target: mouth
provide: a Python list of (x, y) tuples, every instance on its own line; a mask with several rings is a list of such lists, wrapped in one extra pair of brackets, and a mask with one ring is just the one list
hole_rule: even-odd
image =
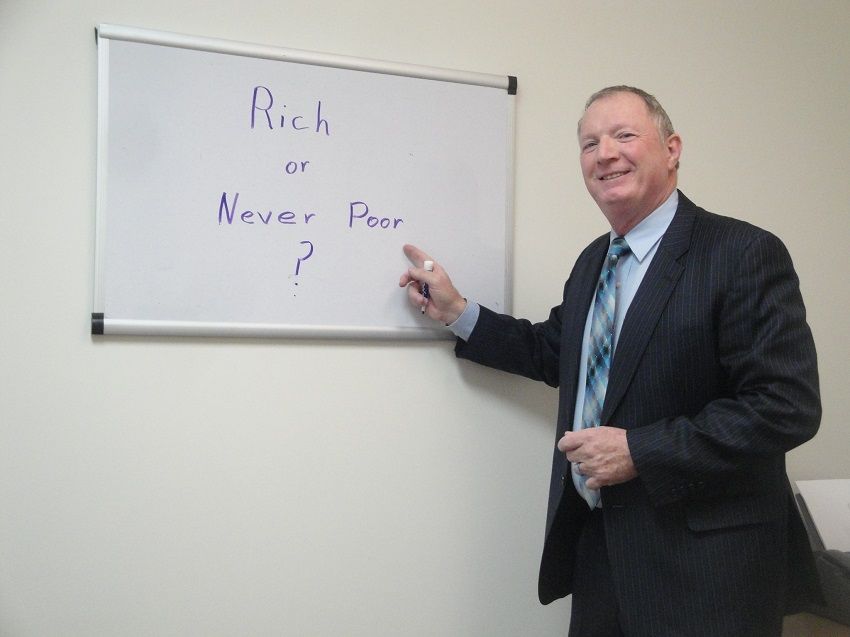
[(604, 175), (599, 178), (602, 181), (608, 181), (616, 179), (628, 173), (628, 171), (620, 171), (618, 172), (609, 173)]

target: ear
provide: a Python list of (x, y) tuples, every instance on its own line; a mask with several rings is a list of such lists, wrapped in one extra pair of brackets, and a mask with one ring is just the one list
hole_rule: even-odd
[(666, 146), (668, 154), (668, 166), (671, 170), (678, 167), (682, 149), (682, 141), (680, 136), (676, 132), (667, 138), (666, 142)]

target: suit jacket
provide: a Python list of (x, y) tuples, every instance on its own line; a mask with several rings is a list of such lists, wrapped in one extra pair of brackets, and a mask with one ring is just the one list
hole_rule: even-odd
[[(709, 213), (679, 194), (679, 206), (624, 320), (610, 374), (601, 423), (624, 428), (639, 478), (601, 490), (607, 548), (624, 626), (631, 634), (754, 635), (771, 614), (797, 611), (802, 603), (819, 595), (811, 552), (785, 473), (784, 453), (814, 436), (821, 414), (815, 349), (791, 258), (779, 238), (748, 223)], [(484, 309), (468, 342), (457, 341), (456, 355), (561, 388), (555, 440), (572, 428), (584, 324), (609, 242), (607, 233), (590, 244), (580, 255), (564, 287), (563, 300), (543, 323), (534, 324)], [(571, 593), (576, 540), (590, 511), (573, 486), (565, 455), (554, 449), (545, 539), (539, 577), (539, 598), (545, 604)]]

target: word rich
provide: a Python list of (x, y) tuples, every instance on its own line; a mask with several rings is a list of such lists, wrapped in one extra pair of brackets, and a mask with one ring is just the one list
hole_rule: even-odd
[[(260, 224), (268, 226), (274, 223), (286, 225), (294, 225), (300, 222), (301, 217), (291, 210), (276, 212), (270, 209), (265, 212), (258, 210), (245, 209), (240, 211), (237, 207), (239, 199), (239, 192), (235, 193), (231, 199), (226, 191), (221, 196), (218, 212), (218, 225), (233, 225), (235, 221), (250, 225)], [(396, 217), (385, 217), (370, 215), (369, 207), (365, 202), (359, 201), (349, 202), (348, 219), (348, 226), (351, 230), (356, 225), (374, 229), (393, 230), (404, 223), (404, 219)], [(307, 224), (318, 214), (314, 212), (303, 213), (303, 224)]]
[(275, 102), (271, 90), (264, 86), (258, 85), (253, 90), (251, 114), (251, 128), (254, 129), (256, 125), (263, 126), (263, 118), (269, 130), (274, 130), (276, 123), (279, 130), (287, 128), (298, 131), (310, 131), (318, 134), (324, 132), (325, 136), (330, 136), (330, 129), (328, 121), (322, 117), (322, 101), (317, 101), (315, 120), (308, 120), (307, 116), (299, 114), (293, 115), (286, 113), (286, 105), (279, 107), (278, 112), (273, 115), (271, 112)]

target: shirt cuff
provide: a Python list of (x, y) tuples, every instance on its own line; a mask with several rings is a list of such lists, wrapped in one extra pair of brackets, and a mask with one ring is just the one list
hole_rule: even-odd
[(468, 301), (465, 309), (461, 315), (452, 323), (448, 325), (449, 329), (458, 337), (466, 341), (468, 341), (477, 323), (480, 313), (480, 305), (472, 301)]

